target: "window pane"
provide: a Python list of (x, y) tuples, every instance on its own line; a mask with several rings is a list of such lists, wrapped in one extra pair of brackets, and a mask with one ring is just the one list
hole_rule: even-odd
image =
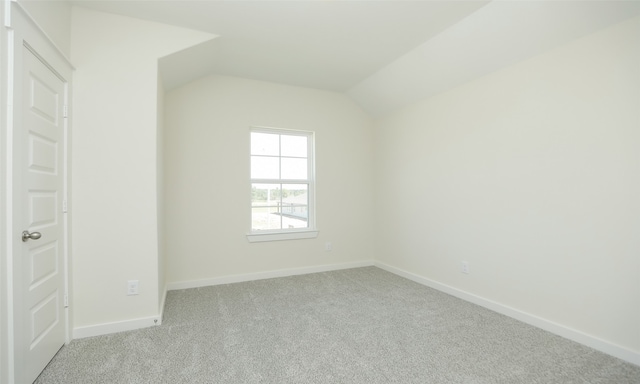
[(282, 166), (282, 172), (281, 179), (302, 180), (306, 180), (308, 175), (307, 174), (307, 159), (295, 158), (281, 158)]
[(307, 136), (297, 136), (281, 135), (281, 156), (296, 157), (307, 157)]
[(308, 205), (308, 184), (282, 184), (282, 190), (283, 202), (301, 204)]
[(281, 221), (282, 217), (279, 213), (277, 207), (253, 207), (252, 210), (252, 230), (269, 230), (280, 229), (282, 228)]
[(260, 133), (256, 132), (251, 132), (251, 155), (258, 155), (279, 156), (279, 135), (275, 134)]
[(308, 206), (299, 206), (295, 208), (298, 215), (304, 215), (305, 217), (304, 219), (300, 218), (301, 217), (286, 214), (282, 213), (282, 229), (303, 228), (308, 228), (308, 221), (306, 217), (308, 215)]
[(252, 186), (251, 197), (252, 207), (269, 206), (277, 207), (280, 202), (280, 184), (261, 184), (254, 183)]
[(279, 170), (279, 157), (274, 157), (251, 156), (251, 179), (280, 179)]
[(309, 202), (308, 189), (308, 184), (284, 184), (282, 187), (282, 203), (280, 211), (283, 217), (283, 228), (303, 228), (308, 227), (308, 206)]

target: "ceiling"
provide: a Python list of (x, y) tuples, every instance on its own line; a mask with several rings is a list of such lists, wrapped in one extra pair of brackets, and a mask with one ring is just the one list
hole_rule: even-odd
[(372, 1), (346, 1), (264, 0), (260, 1), (130, 0), (126, 1), (76, 0), (71, 4), (96, 10), (209, 32), (217, 37), (207, 42), (160, 60), (167, 90), (209, 74), (221, 74), (347, 93), (372, 115), (379, 115), (514, 63), (629, 17), (640, 14), (640, 1), (465, 1), (461, 0), (423, 1), (384, 0)]
[[(429, 1), (189, 1), (95, 1), (79, 0), (72, 3), (97, 10), (175, 25), (211, 33), (220, 36), (205, 47), (195, 48), (197, 60), (181, 60), (188, 63), (200, 62), (213, 73), (257, 79), (335, 91), (345, 91), (402, 55), (468, 15), (487, 3), (487, 1), (459, 1), (451, 2)], [(174, 84), (166, 84), (170, 89)]]

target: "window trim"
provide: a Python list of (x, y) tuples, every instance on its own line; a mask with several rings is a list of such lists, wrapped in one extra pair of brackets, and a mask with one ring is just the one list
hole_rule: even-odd
[(318, 236), (319, 232), (318, 230), (310, 230), (306, 229), (304, 230), (286, 230), (286, 232), (275, 232), (267, 233), (267, 231), (253, 232), (246, 234), (247, 238), (250, 243), (259, 242), (277, 241), (286, 240), (293, 240), (315, 238)]
[[(296, 136), (304, 136), (308, 138), (307, 156), (308, 166), (307, 164), (308, 171), (307, 179), (303, 180), (304, 184), (308, 184), (308, 227), (304, 228), (300, 228), (269, 230), (253, 230), (251, 225), (252, 221), (251, 198), (249, 198), (250, 209), (249, 216), (249, 230), (246, 235), (247, 239), (250, 243), (258, 242), (290, 240), (314, 238), (318, 236), (319, 232), (316, 226), (316, 200), (315, 181), (316, 177), (315, 172), (315, 132), (311, 131), (297, 130), (258, 126), (251, 126), (249, 130), (249, 143), (251, 143), (251, 133), (261, 133)], [(249, 168), (249, 181), (250, 185), (257, 183), (292, 184), (300, 183), (302, 180), (274, 179), (255, 179), (251, 178), (251, 168)], [(249, 150), (249, 158), (251, 158), (251, 150)]]

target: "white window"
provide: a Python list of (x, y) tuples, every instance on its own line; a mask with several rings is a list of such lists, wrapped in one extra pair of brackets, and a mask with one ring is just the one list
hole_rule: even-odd
[(314, 136), (312, 132), (265, 128), (251, 128), (251, 151), (250, 155), (251, 165), (251, 232), (247, 235), (250, 242), (308, 238), (317, 236), (314, 213)]

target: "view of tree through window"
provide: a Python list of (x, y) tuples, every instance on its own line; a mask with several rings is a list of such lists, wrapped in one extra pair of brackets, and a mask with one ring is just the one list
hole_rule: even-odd
[(312, 134), (307, 132), (299, 132), (280, 130), (268, 130), (254, 129), (251, 133), (251, 179), (252, 183), (251, 198), (252, 220), (251, 231), (281, 231), (310, 228), (310, 220), (312, 160)]

